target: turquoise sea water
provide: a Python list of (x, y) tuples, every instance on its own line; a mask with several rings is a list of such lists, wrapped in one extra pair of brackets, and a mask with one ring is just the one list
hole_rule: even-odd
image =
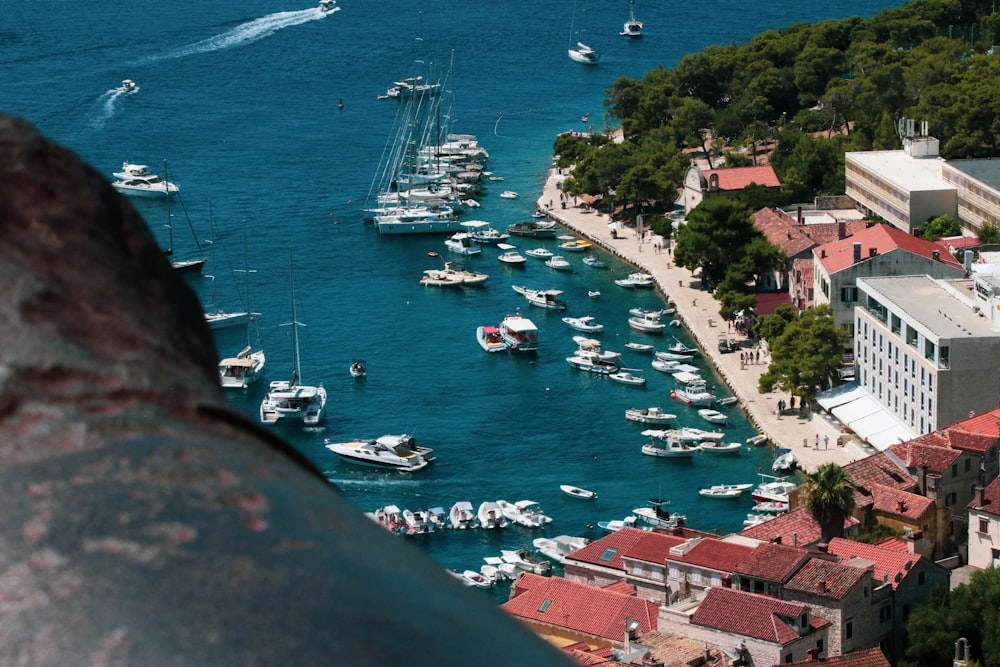
[[(772, 461), (770, 450), (745, 448), (740, 457), (697, 457), (692, 461), (657, 460), (640, 454), (643, 426), (624, 421), (625, 408), (659, 405), (685, 423), (705, 427), (692, 409), (669, 401), (670, 378), (649, 368), (650, 357), (623, 350), (625, 341), (657, 339), (628, 331), (627, 309), (662, 305), (653, 293), (624, 291), (611, 282), (630, 270), (609, 257), (610, 271), (590, 270), (574, 254), (575, 273), (555, 273), (534, 259), (522, 270), (500, 264), (491, 248), (465, 263), (492, 276), (486, 286), (449, 292), (420, 286), (421, 271), (441, 264), (427, 252), (444, 252), (442, 237), (381, 237), (363, 223), (361, 207), (395, 121), (397, 102), (376, 99), (393, 80), (428, 69), (451, 69), (448, 109), (453, 131), (477, 134), (491, 155), (488, 168), (506, 180), (491, 184), (475, 216), (500, 228), (528, 218), (550, 165), (552, 140), (561, 131), (586, 128), (579, 118), (589, 112), (595, 129), (603, 128), (603, 92), (621, 75), (636, 77), (713, 43), (747, 40), (758, 32), (799, 22), (877, 13), (882, 6), (866, 2), (780, 2), (636, 3), (636, 16), (646, 23), (645, 36), (634, 41), (618, 36), (629, 3), (576, 0), (576, 36), (603, 53), (601, 64), (590, 68), (567, 59), (574, 1), (473, 3), (449, 1), (360, 3), (344, 0), (341, 11), (323, 16), (308, 2), (279, 1), (134, 3), (8, 0), (0, 24), (0, 108), (25, 118), (109, 176), (126, 160), (160, 167), (166, 159), (184, 205), (172, 207), (177, 255), (193, 253), (185, 210), (211, 258), (204, 276), (191, 281), (208, 310), (244, 308), (233, 268), (243, 268), (245, 234), (269, 378), (231, 401), (254, 418), (267, 380), (286, 378), (292, 369), (289, 321), (289, 253), (294, 255), (305, 382), (325, 384), (330, 394), (327, 422), (319, 429), (276, 426), (364, 511), (389, 503), (411, 508), (498, 499), (537, 499), (554, 519), (546, 534), (589, 534), (598, 521), (623, 517), (652, 496), (665, 496), (697, 529), (738, 531), (751, 501), (702, 500), (696, 488), (713, 483), (752, 482)], [(593, 315), (608, 328), (600, 338), (649, 380), (644, 390), (573, 370), (564, 360), (575, 348), (559, 314), (528, 307), (511, 284), (562, 289), (571, 315)], [(409, 432), (439, 456), (434, 466), (412, 477), (373, 472), (338, 461), (323, 442)], [(539, 533), (512, 527), (500, 532), (466, 531), (432, 535), (420, 541), (430, 556), (448, 568), (475, 568), (502, 548), (527, 546)], [(496, 323), (519, 307), (541, 328), (541, 351), (533, 359), (483, 353), (473, 338), (476, 326)], [(166, 247), (168, 208), (161, 202), (135, 202)], [(734, 406), (726, 440), (744, 440), (755, 433)], [(598, 491), (598, 501), (572, 500), (558, 490), (566, 482)], [(216, 336), (220, 353), (233, 354), (243, 345), (238, 332), (223, 331)], [(367, 359), (369, 376), (357, 382), (347, 372), (351, 358)], [(127, 97), (112, 92), (124, 78), (135, 79), (141, 90)], [(521, 193), (517, 201), (498, 198), (503, 188)], [(604, 294), (597, 302), (586, 297), (595, 288)]]

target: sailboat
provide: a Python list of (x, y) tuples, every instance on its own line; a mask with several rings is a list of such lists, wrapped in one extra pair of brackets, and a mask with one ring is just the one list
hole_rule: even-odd
[[(200, 257), (186, 260), (176, 260), (174, 257), (174, 249), (173, 226), (171, 206), (171, 202), (172, 198), (167, 198), (167, 216), (168, 220), (167, 225), (169, 242), (166, 254), (170, 258), (172, 266), (175, 270), (184, 273), (200, 273), (207, 260), (203, 252), (199, 241), (182, 202), (181, 204), (196, 246), (198, 247)], [(165, 178), (169, 177), (166, 160), (164, 160), (164, 170)], [(177, 198), (180, 202), (179, 193), (177, 193)]]
[(250, 311), (249, 316), (246, 321), (246, 346), (234, 357), (225, 358), (220, 361), (218, 366), (220, 378), (220, 383), (223, 388), (234, 388), (243, 389), (262, 377), (266, 359), (261, 343), (253, 306), (249, 275), (254, 272), (249, 269), (243, 269), (246, 290)]
[[(209, 328), (213, 330), (237, 326), (246, 323), (250, 317), (248, 311), (226, 311), (218, 309), (211, 312), (205, 311), (204, 315)], [(217, 286), (216, 275), (205, 275), (204, 277), (212, 280), (213, 287), (211, 301), (213, 308), (216, 302)], [(210, 240), (206, 242), (212, 247), (212, 258), (213, 266), (215, 266), (215, 259), (214, 242)], [(210, 223), (212, 235), (214, 238), (214, 224)]]
[(597, 64), (601, 55), (592, 48), (582, 42), (577, 41), (573, 44), (576, 35), (575, 26), (576, 6), (574, 3), (574, 11), (570, 34), (570, 46), (568, 50), (568, 54), (571, 60), (586, 64)]
[(629, 19), (624, 24), (620, 35), (631, 37), (641, 37), (642, 35), (643, 23), (635, 18), (634, 13), (634, 0), (630, 0), (630, 8)]
[(273, 424), (282, 419), (297, 419), (308, 425), (315, 425), (323, 419), (327, 400), (327, 393), (323, 385), (315, 386), (301, 384), (301, 371), (298, 328), (305, 325), (297, 320), (294, 284), (294, 275), (291, 280), (292, 321), (287, 325), (292, 327), (293, 350), (294, 354), (293, 369), (290, 380), (271, 381), (268, 392), (260, 405), (260, 419), (263, 424)]

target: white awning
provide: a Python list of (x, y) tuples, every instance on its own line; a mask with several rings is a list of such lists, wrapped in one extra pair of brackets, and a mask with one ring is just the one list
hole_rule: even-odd
[(855, 431), (853, 424), (871, 415), (876, 414), (882, 410), (881, 405), (867, 394), (863, 393), (861, 397), (856, 398), (833, 409), (832, 414), (840, 421)]
[(865, 396), (866, 392), (861, 388), (857, 382), (850, 382), (819, 393), (816, 400), (820, 406), (826, 410), (831, 410), (836, 407), (843, 404)]
[(878, 450), (882, 451), (896, 444), (910, 440), (915, 436), (902, 426), (894, 422), (892, 426), (884, 430), (871, 434), (867, 440), (870, 444)]
[(909, 440), (917, 436), (856, 383), (849, 383), (818, 396), (817, 401), (860, 438), (881, 451), (895, 444)]

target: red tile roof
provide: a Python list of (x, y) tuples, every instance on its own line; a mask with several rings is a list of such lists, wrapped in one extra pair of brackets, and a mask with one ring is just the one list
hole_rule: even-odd
[(781, 291), (779, 292), (762, 292), (755, 294), (755, 302), (754, 311), (758, 317), (773, 314), (780, 305), (787, 305), (791, 306), (791, 299), (788, 291)]
[(893, 548), (886, 548), (890, 545), (871, 545), (840, 538), (834, 538), (829, 543), (828, 552), (841, 558), (850, 566), (851, 560), (856, 558), (874, 563), (874, 574), (877, 582), (885, 581), (891, 584), (893, 589), (906, 577), (912, 566), (920, 560), (921, 555), (900, 551), (898, 547), (898, 540), (893, 543)]
[(903, 470), (890, 458), (883, 451), (847, 464), (843, 468), (849, 477), (852, 485), (857, 488), (869, 489), (875, 484), (913, 492), (917, 490), (916, 480), (911, 477), (909, 471)]
[(891, 667), (891, 664), (879, 647), (870, 648), (824, 659), (821, 664), (811, 660), (777, 664), (772, 667), (816, 667), (818, 663), (826, 667)]
[(827, 223), (812, 223), (805, 226), (806, 234), (815, 241), (817, 245), (821, 245), (832, 242), (844, 239), (866, 228), (874, 223), (868, 220), (844, 220), (840, 221)]
[(686, 542), (687, 538), (649, 531), (638, 531), (643, 533), (635, 543), (620, 552), (621, 557), (656, 563), (662, 565), (665, 561), (666, 556), (670, 549)]
[(835, 563), (818, 558), (812, 558), (783, 586), (787, 590), (797, 591), (835, 600), (842, 600), (861, 582), (869, 578), (866, 570)]
[(781, 183), (773, 169), (769, 164), (764, 166), (738, 167), (705, 170), (700, 173), (706, 184), (712, 175), (717, 173), (720, 191), (739, 191), (752, 184), (768, 187), (780, 187)]
[(589, 586), (558, 577), (543, 577), (529, 573), (523, 573), (515, 585), (514, 597), (501, 605), (502, 609), (521, 619), (567, 629), (614, 641), (623, 642), (625, 629), (632, 621), (638, 621), (639, 633), (657, 629), (658, 605), (650, 601), (641, 599), (633, 595), (624, 595), (616, 591)]
[(935, 251), (939, 253), (940, 261), (962, 271), (962, 264), (955, 260), (944, 245), (918, 238), (887, 224), (879, 224), (864, 229), (845, 239), (821, 245), (814, 249), (814, 256), (830, 276), (853, 265), (853, 250), (855, 242), (861, 244), (861, 262), (868, 261), (870, 257), (870, 249), (875, 248), (878, 255), (883, 255), (895, 250), (901, 250), (931, 259)]
[(739, 562), (751, 554), (755, 549), (751, 546), (718, 540), (703, 540), (683, 555), (667, 555), (667, 562), (677, 562), (699, 567), (706, 568), (728, 573), (733, 571)]
[(869, 487), (873, 501), (872, 506), (874, 510), (897, 517), (901, 520), (916, 523), (934, 504), (933, 500), (921, 495), (878, 484), (874, 484)]
[(645, 538), (655, 533), (634, 528), (626, 527), (593, 542), (566, 557), (566, 561), (577, 561), (624, 571), (624, 564), (621, 558), (622, 554), (628, 551)]
[(961, 456), (962, 451), (948, 447), (939, 434), (932, 433), (924, 435), (903, 443), (899, 443), (888, 448), (890, 452), (896, 456), (910, 469), (916, 469), (922, 464), (926, 464), (928, 472), (943, 473)]
[[(738, 635), (775, 643), (784, 646), (801, 638), (800, 634), (793, 625), (809, 609), (805, 604), (783, 601), (772, 597), (721, 587), (712, 587), (706, 591), (705, 597), (691, 616), (691, 624), (708, 627)], [(830, 623), (821, 621), (820, 626)]]
[[(781, 544), (793, 547), (797, 546), (806, 547), (818, 543), (822, 538), (820, 526), (805, 507), (799, 507), (787, 513), (778, 516), (764, 523), (744, 529), (740, 534), (754, 539), (772, 542), (779, 538)], [(845, 529), (851, 528), (859, 522), (855, 518), (850, 517), (845, 520)]]
[(988, 484), (983, 490), (983, 503), (979, 502), (978, 493), (968, 505), (969, 509), (976, 509), (991, 514), (1000, 515), (1000, 476)]
[(804, 230), (804, 225), (799, 225), (796, 220), (782, 211), (770, 208), (763, 208), (756, 212), (752, 216), (755, 227), (760, 230), (771, 244), (781, 249), (787, 258), (792, 258), (816, 246), (816, 242), (807, 235)]
[[(760, 545), (744, 558), (733, 571), (738, 574), (775, 582), (783, 582), (788, 580), (802, 565), (810, 557), (807, 549), (780, 544), (766, 543)], [(760, 525), (765, 526), (778, 520), (779, 517)]]

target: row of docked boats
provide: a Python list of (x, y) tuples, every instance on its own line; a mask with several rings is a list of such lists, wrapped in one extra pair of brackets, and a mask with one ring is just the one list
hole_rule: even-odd
[(539, 503), (531, 500), (522, 500), (512, 503), (505, 500), (483, 501), (477, 507), (468, 501), (458, 501), (448, 508), (440, 507), (413, 510), (400, 508), (394, 504), (386, 505), (366, 514), (371, 519), (393, 534), (414, 535), (427, 534), (443, 530), (502, 529), (514, 524), (529, 528), (542, 528), (550, 524), (552, 519), (543, 512)]

